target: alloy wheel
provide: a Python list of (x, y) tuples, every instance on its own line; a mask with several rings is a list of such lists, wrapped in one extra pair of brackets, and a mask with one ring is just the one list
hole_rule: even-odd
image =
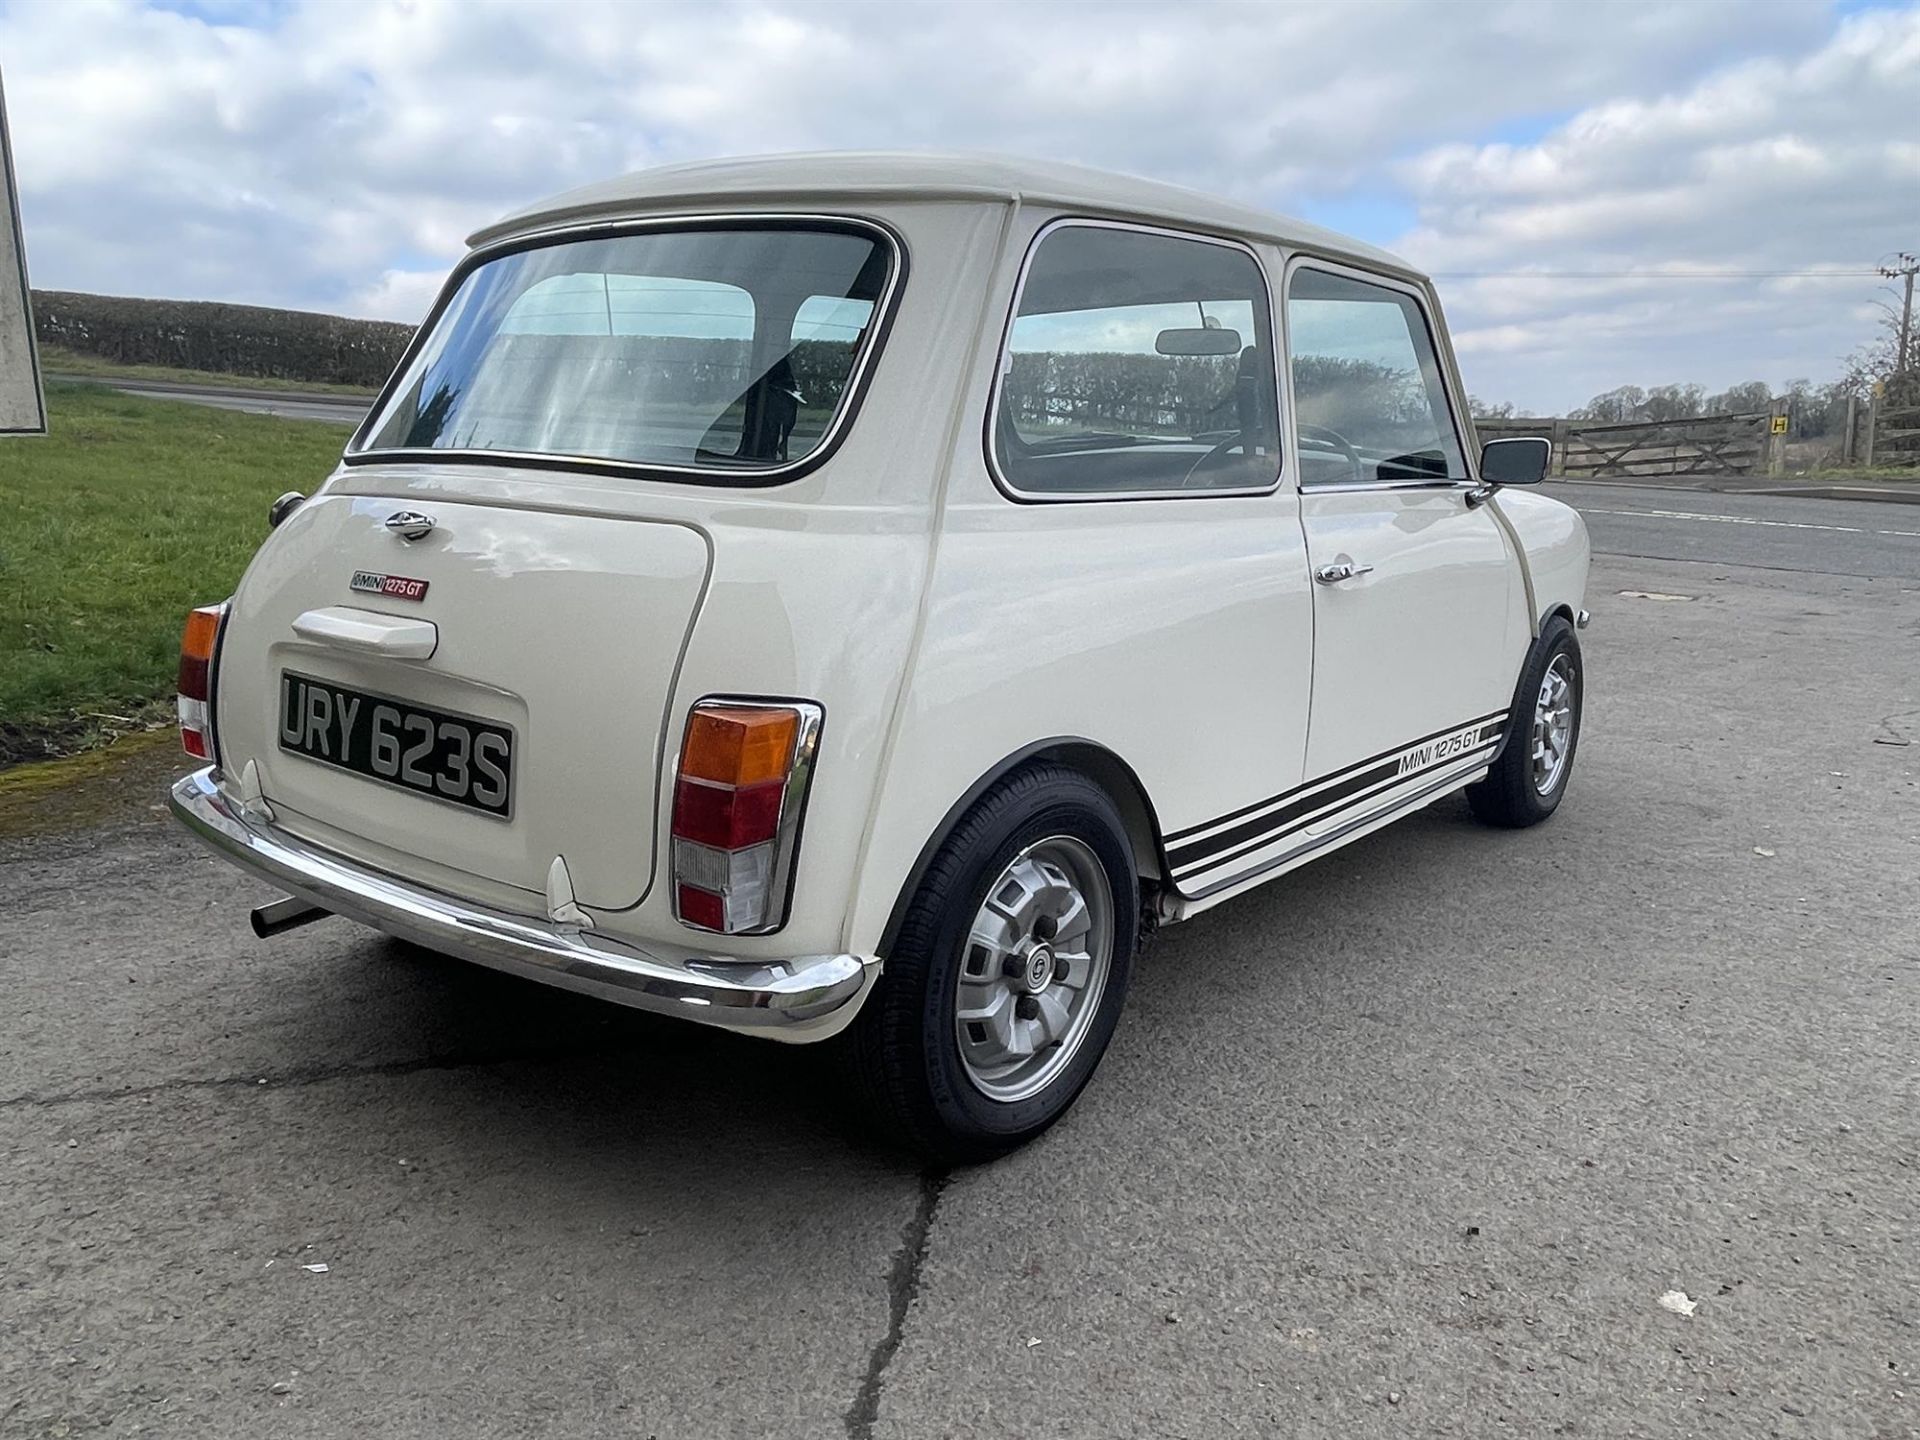
[(989, 887), (970, 928), (957, 986), (955, 1027), (962, 1066), (974, 1087), (993, 1100), (1010, 1103), (1031, 1097), (1052, 1082), (1072, 1060), (1091, 1026), (1111, 968), (1114, 927), (1113, 899), (1106, 871), (1088, 845), (1072, 836), (1057, 835), (1030, 844), (1011, 860)]
[(1536, 792), (1542, 796), (1550, 795), (1560, 783), (1565, 772), (1573, 738), (1573, 666), (1569, 656), (1563, 654), (1555, 657), (1541, 680), (1532, 727), (1532, 777)]

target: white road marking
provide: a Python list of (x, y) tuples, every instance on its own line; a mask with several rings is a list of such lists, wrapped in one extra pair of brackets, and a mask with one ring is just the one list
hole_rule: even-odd
[(1865, 534), (1880, 536), (1920, 538), (1920, 530), (1881, 530), (1849, 526), (1776, 520), (1696, 512), (1685, 512), (1660, 509), (1622, 510), (1593, 507), (1578, 507), (1583, 513), (1635, 517), (1674, 518), (1769, 527)]

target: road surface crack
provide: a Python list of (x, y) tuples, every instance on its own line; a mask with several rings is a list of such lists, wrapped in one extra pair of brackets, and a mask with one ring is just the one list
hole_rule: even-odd
[(521, 1062), (585, 1058), (597, 1052), (572, 1050), (564, 1051), (514, 1050), (491, 1054), (430, 1056), (375, 1064), (318, 1066), (263, 1074), (256, 1073), (183, 1078), (132, 1086), (91, 1088), (0, 1097), (0, 1110), (136, 1099), (179, 1091), (233, 1088), (274, 1089), (304, 1086), (368, 1076), (400, 1076), (424, 1071), (474, 1068)]
[(885, 1374), (901, 1344), (906, 1318), (918, 1292), (921, 1272), (938, 1203), (949, 1178), (945, 1171), (929, 1170), (921, 1175), (919, 1201), (903, 1232), (901, 1246), (895, 1254), (889, 1277), (889, 1322), (887, 1331), (871, 1351), (863, 1380), (844, 1421), (850, 1440), (870, 1440), (877, 1415)]

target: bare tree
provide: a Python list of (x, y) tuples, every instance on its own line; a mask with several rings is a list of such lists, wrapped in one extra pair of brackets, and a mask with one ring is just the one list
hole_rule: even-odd
[(1757, 380), (1731, 386), (1725, 391), (1710, 396), (1703, 402), (1704, 414), (1751, 413), (1765, 412), (1770, 409), (1773, 396), (1772, 388), (1765, 382)]
[(1584, 405), (1571, 411), (1569, 418), (1601, 423), (1619, 423), (1642, 418), (1648, 394), (1638, 386), (1625, 385), (1595, 396)]
[(1638, 417), (1653, 421), (1663, 421), (1695, 418), (1703, 414), (1704, 388), (1697, 384), (1672, 384), (1654, 387), (1648, 392)]
[(1846, 357), (1839, 385), (1849, 394), (1864, 398), (1878, 391), (1899, 403), (1920, 403), (1920, 366), (1915, 365), (1910, 342), (1907, 374), (1900, 374), (1900, 348), (1903, 320), (1902, 308), (1888, 302), (1876, 300), (1874, 304), (1879, 313), (1874, 334)]
[(1897, 331), (1891, 316), (1883, 317), (1881, 332), (1848, 354), (1840, 382), (1850, 393), (1863, 397), (1872, 393), (1876, 387), (1892, 380), (1897, 373)]

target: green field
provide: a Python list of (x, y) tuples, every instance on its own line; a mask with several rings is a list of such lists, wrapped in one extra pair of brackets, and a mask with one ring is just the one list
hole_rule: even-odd
[(344, 438), (339, 427), (124, 396), (97, 386), (53, 381), (46, 386), (51, 434), (0, 442), (0, 765), (81, 748), (165, 718), (171, 707), (180, 631), (187, 609), (226, 597), (267, 530), (266, 507), (280, 492), (315, 489), (337, 460)]

